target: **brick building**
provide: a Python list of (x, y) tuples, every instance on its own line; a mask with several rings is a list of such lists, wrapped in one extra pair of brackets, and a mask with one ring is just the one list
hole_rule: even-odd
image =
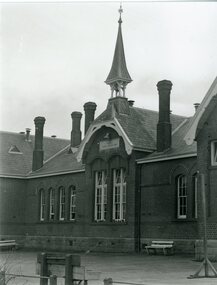
[(1, 132), (1, 168), (0, 172), (1, 186), (1, 195), (0, 220), (1, 238), (16, 238), (24, 247), (60, 250), (84, 250), (120, 252), (142, 251), (144, 246), (153, 239), (174, 239), (176, 252), (193, 252), (197, 240), (201, 239), (202, 229), (201, 210), (201, 200), (198, 181), (198, 171), (206, 173), (207, 188), (209, 239), (217, 239), (216, 207), (217, 165), (216, 100), (217, 78), (192, 118), (170, 114), (170, 95), (173, 84), (168, 80), (159, 81), (157, 85), (159, 96), (159, 112), (135, 107), (132, 100), (126, 98), (126, 86), (132, 81), (126, 65), (122, 35), (122, 21), (120, 16), (116, 45), (111, 69), (105, 83), (111, 87), (111, 97), (104, 112), (95, 119), (96, 103), (88, 102), (84, 105), (85, 119), (85, 134), (83, 140), (80, 129), (82, 114), (76, 111), (72, 113), (72, 128), (70, 141), (53, 138), (43, 137), (45, 118), (35, 117), (35, 135), (30, 135), (29, 130), (24, 133)]

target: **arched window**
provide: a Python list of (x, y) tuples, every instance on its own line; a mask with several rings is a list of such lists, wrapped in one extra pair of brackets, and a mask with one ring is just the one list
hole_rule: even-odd
[(69, 187), (70, 197), (70, 214), (69, 216), (70, 220), (75, 220), (76, 214), (76, 190), (75, 185), (74, 187), (73, 185)]
[(196, 218), (198, 217), (198, 204), (197, 206), (198, 202), (198, 180), (197, 173), (195, 173), (192, 177), (192, 187), (194, 200), (193, 201), (193, 217)]
[(54, 214), (55, 204), (55, 193), (53, 188), (50, 188), (49, 193), (49, 218), (50, 220), (54, 220), (54, 216), (55, 212)]
[(96, 171), (95, 174), (95, 221), (104, 221), (106, 220), (107, 206), (107, 175), (106, 171)]
[(126, 217), (126, 171), (124, 168), (120, 168), (118, 169), (114, 169), (113, 172), (113, 220), (116, 221), (125, 221)]
[(44, 221), (45, 217), (45, 190), (42, 188), (39, 193), (40, 193), (40, 221)]
[(59, 220), (64, 220), (65, 218), (65, 191), (64, 187), (61, 186), (59, 189)]
[(186, 219), (187, 215), (187, 193), (186, 180), (186, 176), (184, 175), (179, 175), (177, 178), (176, 182), (177, 198), (177, 218), (180, 219)]

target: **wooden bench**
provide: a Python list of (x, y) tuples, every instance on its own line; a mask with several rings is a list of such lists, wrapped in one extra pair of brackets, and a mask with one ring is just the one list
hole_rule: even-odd
[(18, 247), (18, 245), (15, 240), (0, 240), (0, 249), (17, 249)]
[(149, 255), (151, 251), (152, 252), (155, 254), (156, 254), (158, 250), (163, 250), (164, 255), (173, 254), (174, 244), (174, 242), (172, 241), (152, 241), (151, 245), (147, 246), (145, 246), (147, 252)]

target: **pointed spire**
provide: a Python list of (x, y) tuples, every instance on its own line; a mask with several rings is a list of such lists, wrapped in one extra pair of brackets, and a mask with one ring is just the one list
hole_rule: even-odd
[(121, 15), (123, 11), (122, 7), (120, 4), (119, 14), (120, 12), (119, 22), (118, 20), (119, 25), (118, 32), (115, 49), (112, 66), (109, 74), (105, 82), (106, 84), (110, 85), (111, 89), (111, 97), (113, 97), (114, 93), (114, 91), (116, 96), (121, 96), (125, 97), (125, 91), (126, 85), (132, 81), (132, 80), (127, 69), (124, 50), (123, 40), (122, 35), (122, 31), (121, 27), (122, 21)]

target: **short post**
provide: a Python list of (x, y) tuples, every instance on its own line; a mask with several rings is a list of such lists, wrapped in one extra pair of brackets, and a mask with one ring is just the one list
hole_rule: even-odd
[(113, 281), (112, 278), (108, 278), (104, 279), (104, 285), (113, 285)]
[(6, 284), (5, 275), (5, 271), (3, 270), (4, 271), (0, 271), (0, 285), (5, 285)]
[[(41, 253), (40, 256), (41, 265), (40, 276), (48, 276), (48, 272), (47, 259), (47, 254), (45, 253)], [(48, 279), (44, 278), (40, 278), (40, 285), (47, 285), (48, 283)]]
[(57, 276), (55, 275), (51, 275), (50, 278), (50, 285), (57, 285)]
[(72, 260), (72, 256), (71, 254), (67, 254), (65, 258), (65, 285), (72, 285), (74, 284), (73, 279), (73, 271)]

